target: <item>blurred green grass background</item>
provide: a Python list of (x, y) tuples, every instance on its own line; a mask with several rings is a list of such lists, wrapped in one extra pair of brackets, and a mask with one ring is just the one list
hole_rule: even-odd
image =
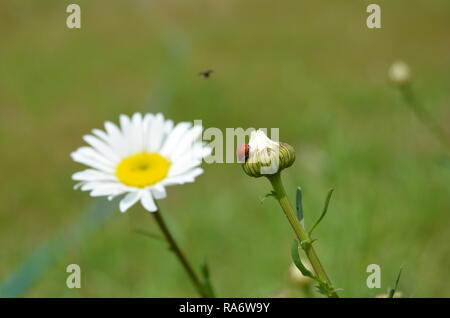
[[(405, 265), (399, 288), (405, 297), (450, 297), (448, 282), (450, 263), (450, 169), (438, 164), (447, 151), (411, 113), (385, 78), (389, 64), (400, 57), (412, 66), (415, 90), (447, 132), (450, 114), (450, 2), (445, 0), (413, 1), (375, 1), (382, 7), (382, 29), (372, 31), (365, 26), (367, 1), (284, 1), (280, 3), (265, 0), (133, 1), (76, 1), (82, 8), (82, 30), (71, 30), (65, 27), (67, 1), (3, 0), (0, 4), (0, 243), (0, 282), (5, 280), (33, 251), (75, 223), (94, 200), (86, 193), (72, 190), (71, 174), (83, 168), (70, 160), (69, 153), (83, 144), (81, 137), (93, 128), (100, 128), (105, 120), (117, 121), (119, 113), (161, 112), (176, 121), (202, 119), (205, 127), (280, 127), (280, 138), (296, 147), (297, 161), (284, 176), (291, 200), (298, 184), (303, 190), (307, 226), (319, 215), (327, 189), (336, 188), (328, 216), (316, 231), (318, 252), (335, 285), (344, 297), (370, 297), (384, 292), (393, 283), (400, 265)], [(289, 249), (293, 234), (275, 200), (258, 201), (270, 189), (267, 180), (248, 178), (237, 164), (204, 165), (205, 173), (193, 184), (169, 188), (169, 197), (159, 204), (192, 262), (199, 266), (207, 258), (218, 295), (226, 297), (269, 297), (288, 286)], [(134, 233), (137, 228), (158, 232), (152, 218), (137, 205), (123, 215), (116, 209), (110, 218), (73, 247), (60, 250), (52, 264), (22, 296), (32, 297), (174, 297), (197, 296), (184, 272), (164, 244)], [(382, 289), (373, 291), (366, 287), (366, 267), (374, 262), (382, 268)], [(65, 286), (67, 264), (78, 263), (82, 270), (82, 289), (69, 289)], [(211, 67), (215, 71), (210, 79), (199, 78), (197, 72)]]

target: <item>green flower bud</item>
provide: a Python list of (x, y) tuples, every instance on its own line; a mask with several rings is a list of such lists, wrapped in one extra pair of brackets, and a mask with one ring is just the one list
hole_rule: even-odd
[(246, 160), (243, 166), (244, 172), (248, 175), (254, 177), (268, 176), (279, 172), (284, 169), (292, 165), (295, 160), (295, 152), (293, 147), (286, 143), (273, 141), (267, 137), (265, 133), (261, 130), (258, 130), (251, 133), (249, 145), (246, 148), (248, 152), (246, 155)]

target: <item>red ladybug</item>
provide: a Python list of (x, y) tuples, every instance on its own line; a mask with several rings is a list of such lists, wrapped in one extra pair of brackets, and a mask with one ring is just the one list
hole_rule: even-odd
[(247, 144), (243, 144), (238, 147), (236, 152), (239, 162), (245, 162), (248, 160), (249, 154), (249, 145)]

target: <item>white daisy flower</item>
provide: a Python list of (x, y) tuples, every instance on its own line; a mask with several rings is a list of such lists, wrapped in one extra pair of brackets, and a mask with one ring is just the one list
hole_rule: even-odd
[(174, 126), (172, 120), (166, 120), (162, 114), (144, 114), (136, 113), (131, 117), (120, 115), (120, 128), (109, 121), (105, 122), (105, 130), (93, 129), (92, 134), (82, 137), (90, 146), (81, 147), (71, 154), (73, 160), (91, 168), (73, 174), (72, 179), (80, 181), (75, 187), (85, 191), (90, 191), (91, 196), (107, 196), (109, 200), (120, 195), (124, 195), (119, 205), (120, 211), (124, 212), (134, 204), (140, 201), (144, 208), (151, 212), (158, 211), (154, 200), (166, 198), (166, 186), (175, 185), (193, 182), (197, 176), (204, 172), (199, 166), (203, 158), (211, 154), (211, 149), (202, 142), (198, 140), (202, 131), (202, 126), (193, 126), (188, 122), (181, 122)]

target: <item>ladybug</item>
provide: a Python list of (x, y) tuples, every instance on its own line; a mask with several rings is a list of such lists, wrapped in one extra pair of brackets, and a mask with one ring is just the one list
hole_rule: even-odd
[(236, 152), (237, 156), (239, 162), (244, 163), (248, 160), (250, 147), (249, 148), (249, 144), (244, 144), (238, 147)]

